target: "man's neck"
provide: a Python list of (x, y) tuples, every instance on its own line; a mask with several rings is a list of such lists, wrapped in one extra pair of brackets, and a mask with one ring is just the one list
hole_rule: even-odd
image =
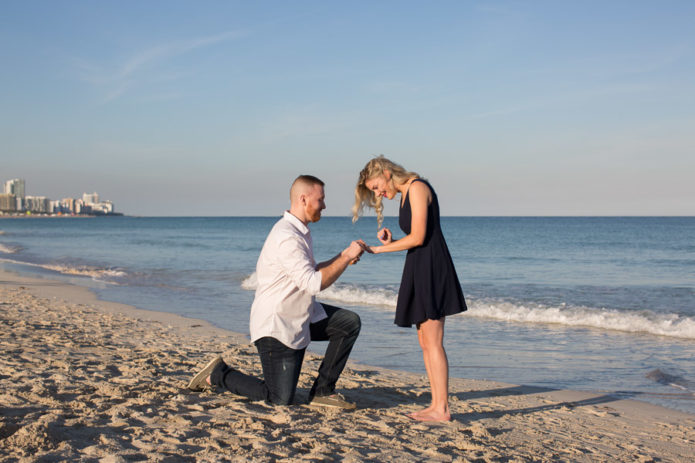
[(290, 209), (288, 212), (303, 223), (304, 225), (308, 227), (308, 223), (309, 223), (305, 218), (303, 211), (298, 211), (295, 209)]

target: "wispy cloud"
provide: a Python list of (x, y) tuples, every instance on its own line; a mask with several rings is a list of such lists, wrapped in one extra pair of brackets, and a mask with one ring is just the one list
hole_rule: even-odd
[(104, 65), (96, 64), (83, 60), (76, 60), (76, 64), (81, 80), (104, 90), (104, 102), (115, 100), (137, 86), (144, 81), (158, 80), (147, 73), (152, 70), (172, 59), (200, 49), (225, 42), (244, 36), (245, 32), (237, 31), (228, 31), (215, 35), (188, 39), (176, 40), (170, 42), (149, 47), (131, 54), (114, 65)]

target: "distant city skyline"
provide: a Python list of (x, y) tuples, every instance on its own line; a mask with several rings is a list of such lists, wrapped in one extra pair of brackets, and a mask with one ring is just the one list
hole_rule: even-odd
[(113, 202), (109, 200), (101, 200), (98, 192), (88, 193), (84, 192), (79, 200), (69, 195), (63, 195), (58, 198), (51, 198), (41, 194), (27, 194), (26, 180), (21, 178), (15, 178), (2, 182), (3, 189), (0, 195), (0, 215), (33, 214), (31, 213), (45, 214), (96, 215), (111, 215), (116, 214)]
[[(100, 2), (29, 0), (4, 2), (0, 22), (0, 174), (5, 178), (30, 178), (32, 189), (52, 198), (67, 197), (75, 184), (115, 201), (120, 211), (134, 215), (278, 215), (288, 207), (288, 186), (298, 174), (310, 173), (326, 181), (327, 215), (349, 216), (358, 172), (372, 156), (382, 154), (429, 179), (437, 191), (443, 215), (695, 215), (695, 27), (695, 1), (475, 1), (289, 2), (147, 1)], [(397, 215), (397, 201), (387, 203), (386, 215)]]

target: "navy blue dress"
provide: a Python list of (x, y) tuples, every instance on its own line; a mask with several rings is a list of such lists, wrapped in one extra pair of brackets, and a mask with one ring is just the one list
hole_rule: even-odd
[[(426, 184), (432, 192), (432, 200), (427, 209), (427, 228), (424, 243), (420, 246), (408, 250), (397, 301), (395, 324), (402, 327), (410, 327), (429, 319), (436, 320), (448, 315), (456, 314), (468, 310), (453, 262), (441, 230), (439, 206), (436, 194), (429, 183), (421, 179), (415, 179)], [(404, 233), (409, 234), (411, 230), (411, 219), (412, 215), (408, 191), (399, 212), (399, 225)]]

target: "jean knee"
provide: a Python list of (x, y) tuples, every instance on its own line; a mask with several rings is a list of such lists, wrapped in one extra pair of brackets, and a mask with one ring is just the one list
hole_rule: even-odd
[(358, 314), (353, 312), (349, 312), (348, 323), (352, 335), (358, 335), (361, 330), (361, 319)]
[(270, 402), (275, 405), (291, 405), (294, 400), (294, 391), (279, 391), (274, 394), (272, 394), (270, 398)]

